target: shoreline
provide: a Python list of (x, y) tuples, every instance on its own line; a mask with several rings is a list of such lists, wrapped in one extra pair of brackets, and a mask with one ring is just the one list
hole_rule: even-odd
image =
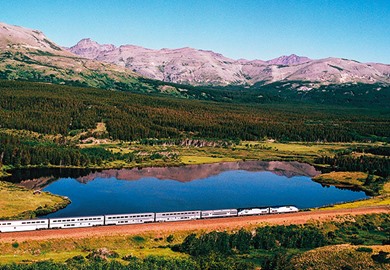
[[(364, 192), (371, 197), (363, 200), (358, 200), (347, 202), (338, 203), (331, 205), (326, 205), (314, 208), (310, 208), (311, 210), (316, 209), (331, 209), (334, 207), (337, 209), (344, 208), (343, 204), (351, 208), (361, 207), (363, 201), (367, 206), (390, 205), (390, 199), (386, 191), (382, 188), (381, 193), (372, 195), (373, 194), (366, 193), (370, 191), (366, 187), (353, 184), (348, 184), (344, 182), (340, 182), (335, 179), (334, 181), (330, 182), (326, 179), (319, 177), (324, 173), (322, 170), (319, 175), (312, 177), (310, 175), (312, 181), (316, 182), (322, 185), (330, 186), (341, 187)], [(17, 168), (22, 170), (37, 169), (43, 169), (41, 170), (49, 169), (84, 170), (94, 172), (101, 172), (105, 170), (115, 170), (141, 168), (181, 167), (195, 165), (203, 165), (219, 163), (229, 163), (253, 161), (266, 162), (272, 162), (258, 159), (238, 159), (234, 161), (225, 161), (215, 160), (215, 162), (206, 162), (194, 164), (186, 164), (182, 162), (171, 162), (151, 164), (147, 163), (141, 164), (129, 164), (129, 166), (94, 166), (90, 167), (72, 166), (58, 166), (54, 165), (42, 166), (29, 166), (22, 168)], [(44, 209), (37, 209), (33, 211), (36, 215), (36, 217), (42, 216), (59, 211), (71, 203), (69, 202), (64, 206), (52, 211), (40, 213)], [(281, 159), (272, 161), (279, 162), (296, 162), (312, 166), (317, 170), (322, 168), (309, 162), (304, 162), (297, 160), (285, 160)], [(3, 176), (2, 178), (0, 174), (0, 182), (4, 182), (4, 178), (11, 177), (13, 176)], [(325, 167), (325, 172), (328, 171)], [(353, 206), (355, 202), (357, 205)]]

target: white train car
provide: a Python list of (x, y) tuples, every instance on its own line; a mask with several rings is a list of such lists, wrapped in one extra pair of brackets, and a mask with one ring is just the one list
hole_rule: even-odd
[(253, 215), (260, 215), (269, 214), (270, 209), (268, 208), (252, 208), (248, 209), (245, 209), (241, 210), (238, 212), (238, 216)]
[(105, 225), (117, 225), (130, 224), (147, 223), (154, 222), (155, 220), (155, 214), (153, 213), (141, 213), (137, 214), (131, 214), (111, 215), (105, 215)]
[(201, 211), (201, 218), (211, 218), (224, 217), (237, 216), (238, 212), (238, 210), (236, 209), (222, 209), (218, 210), (209, 210)]
[(288, 213), (297, 212), (300, 210), (297, 207), (293, 206), (281, 206), (283, 207), (270, 208), (270, 212), (271, 214)]
[(34, 220), (16, 220), (12, 221), (10, 220), (4, 221), (0, 221), (0, 232), (11, 232), (24, 231), (28, 231), (44, 229), (48, 229), (49, 220), (47, 219), (38, 219)]
[(201, 217), (201, 212), (199, 211), (181, 211), (179, 212), (168, 212), (156, 213), (156, 216), (155, 221), (158, 222), (165, 222), (178, 221), (189, 220), (200, 219)]
[(78, 217), (56, 218), (51, 218), (49, 222), (49, 228), (71, 228), (84, 227), (88, 227), (104, 225), (104, 216), (87, 216), (85, 217)]

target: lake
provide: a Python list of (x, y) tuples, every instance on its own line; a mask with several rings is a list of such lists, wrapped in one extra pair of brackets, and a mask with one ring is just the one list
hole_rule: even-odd
[(47, 215), (47, 217), (63, 217), (88, 215), (173, 211), (186, 210), (200, 210), (230, 208), (242, 208), (260, 206), (294, 205), (300, 208), (316, 207), (345, 201), (349, 201), (366, 198), (366, 193), (332, 187), (325, 187), (310, 179), (319, 173), (315, 168), (307, 164), (295, 162), (277, 162), (247, 161), (173, 167), (111, 170), (83, 173), (78, 177), (74, 175), (56, 177), (52, 170), (50, 175), (41, 176), (33, 179), (21, 180), (20, 184), (30, 188), (41, 188), (45, 191), (69, 197), (73, 203), (58, 212)]

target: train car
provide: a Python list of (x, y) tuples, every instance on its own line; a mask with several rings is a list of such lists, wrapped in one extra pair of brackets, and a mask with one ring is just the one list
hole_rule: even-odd
[(271, 214), (288, 213), (297, 212), (300, 210), (297, 207), (293, 206), (284, 206), (280, 207), (270, 208), (270, 212)]
[(44, 229), (48, 229), (49, 221), (48, 219), (37, 219), (33, 220), (15, 220), (11, 221), (11, 220), (4, 221), (0, 221), (0, 232), (11, 232), (24, 231), (28, 231)]
[(253, 215), (260, 215), (269, 214), (270, 209), (268, 208), (250, 208), (248, 209), (243, 209), (238, 211), (238, 216)]
[(53, 218), (49, 219), (49, 228), (69, 228), (86, 227), (90, 227), (95, 226), (104, 225), (104, 216), (88, 216), (84, 217), (77, 217), (57, 218)]
[(201, 211), (201, 218), (211, 218), (224, 217), (237, 216), (238, 212), (238, 210), (236, 209), (223, 209), (219, 210), (209, 210)]
[(199, 211), (180, 211), (178, 212), (168, 212), (156, 213), (156, 216), (155, 221), (158, 222), (165, 222), (176, 221), (189, 220), (200, 219), (201, 217), (201, 212)]
[(105, 215), (105, 225), (115, 225), (130, 224), (147, 223), (154, 222), (155, 220), (155, 213), (140, 213), (138, 214), (130, 214), (110, 215)]

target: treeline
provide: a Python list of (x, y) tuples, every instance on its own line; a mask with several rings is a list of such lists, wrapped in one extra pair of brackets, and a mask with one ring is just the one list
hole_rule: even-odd
[(116, 153), (115, 154), (102, 148), (89, 148), (83, 149), (73, 146), (59, 144), (47, 141), (29, 138), (23, 138), (19, 136), (4, 133), (0, 133), (0, 165), (11, 165), (16, 168), (31, 165), (46, 165), (71, 166), (101, 165), (103, 161), (124, 160), (128, 162), (135, 160), (135, 156), (131, 153), (124, 154)]
[(323, 246), (329, 242), (319, 228), (311, 226), (306, 226), (290, 225), (288, 226), (269, 226), (257, 228), (255, 235), (248, 231), (242, 229), (235, 233), (229, 234), (226, 232), (213, 232), (199, 236), (192, 234), (186, 237), (182, 244), (174, 246), (172, 250), (183, 252), (193, 256), (205, 256), (211, 253), (215, 253), (225, 255), (231, 255), (237, 252), (242, 253), (247, 253), (251, 248), (255, 249), (272, 250), (280, 248), (314, 248)]
[(324, 156), (316, 158), (314, 162), (318, 164), (325, 164), (330, 165), (332, 170), (343, 171), (359, 171), (384, 177), (390, 176), (390, 158), (386, 157), (382, 157), (370, 156), (362, 155), (358, 157), (354, 157), (353, 155), (347, 155), (342, 153), (340, 154), (336, 154), (334, 157)]
[(361, 147), (354, 149), (354, 151), (362, 153), (368, 153), (376, 155), (390, 156), (390, 147), (388, 146), (383, 146), (379, 147)]
[(95, 128), (97, 122), (105, 122), (110, 138), (129, 141), (150, 138), (162, 139), (193, 138), (213, 138), (227, 140), (260, 140), (269, 138), (285, 141), (335, 141), (339, 142), (377, 140), (388, 140), (390, 136), (390, 119), (381, 110), (344, 108), (319, 105), (292, 104), (247, 105), (220, 103), (136, 94), (87, 88), (80, 88), (36, 83), (5, 81), (0, 81), (0, 127), (28, 130), (46, 134), (70, 134), (76, 130), (85, 130)]

